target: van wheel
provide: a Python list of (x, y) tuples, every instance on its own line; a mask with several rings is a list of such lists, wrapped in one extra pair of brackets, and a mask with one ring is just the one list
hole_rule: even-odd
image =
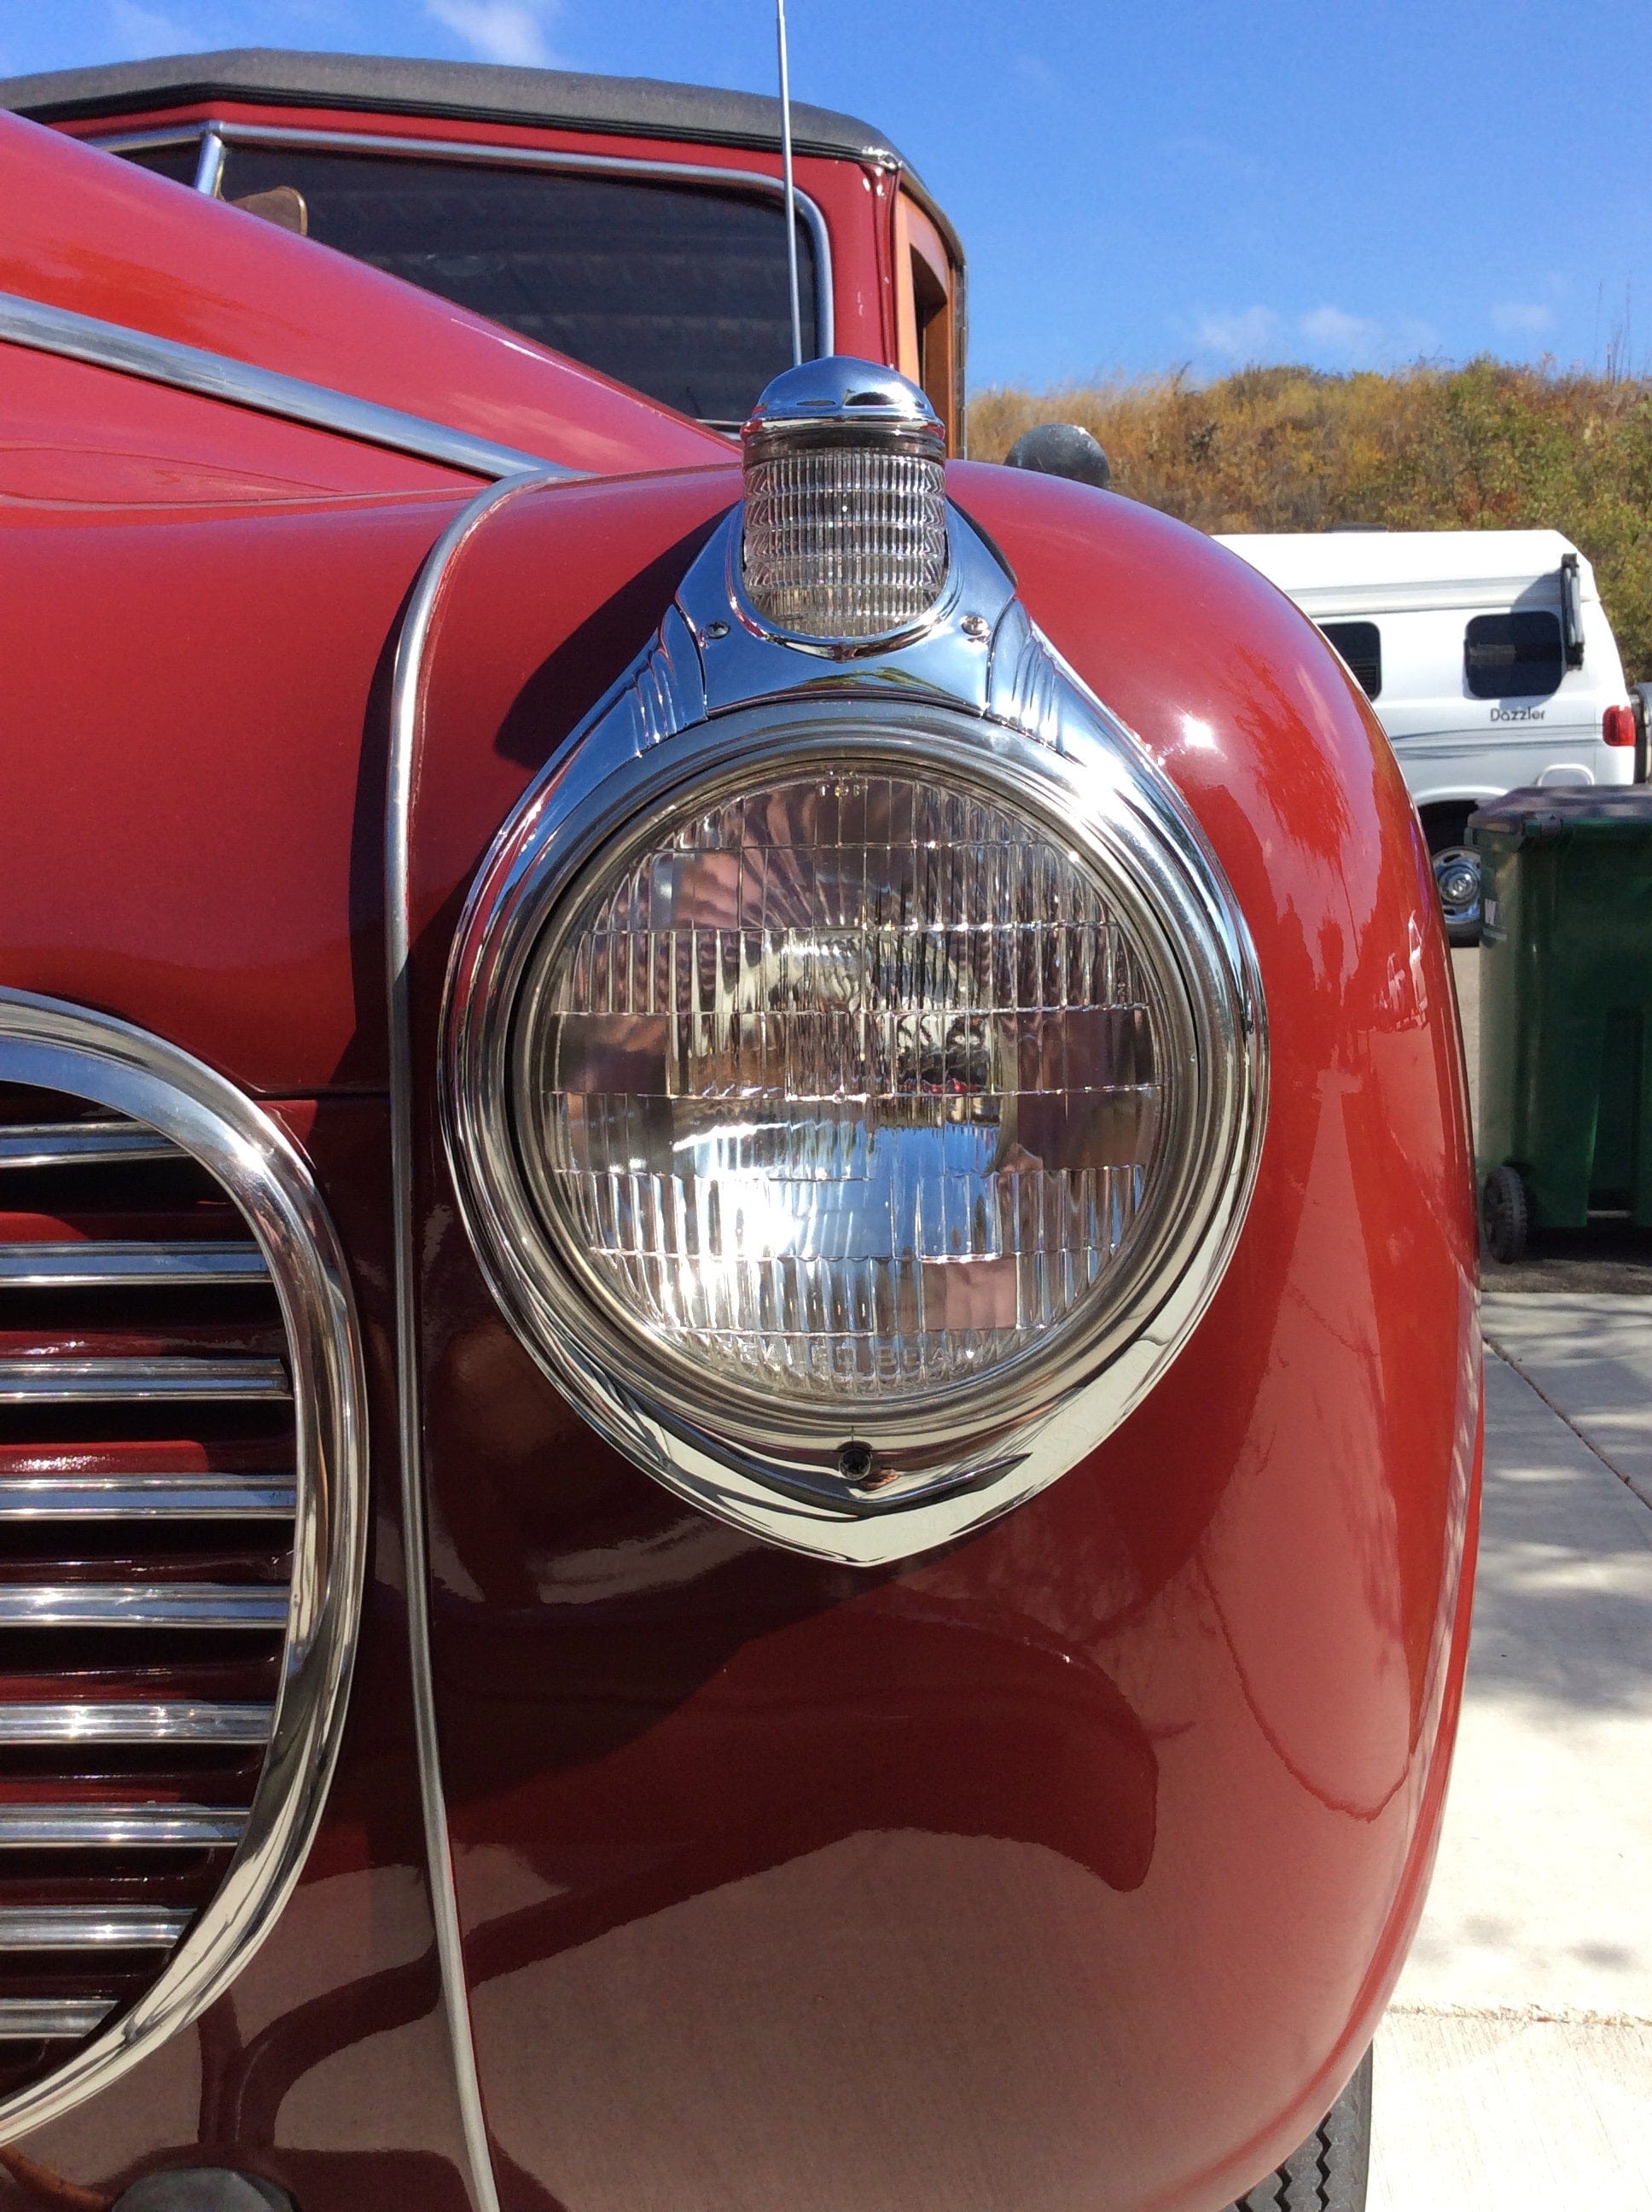
[(1516, 1169), (1505, 1164), (1492, 1170), (1486, 1177), (1481, 1193), (1480, 1214), (1482, 1234), (1486, 1250), (1493, 1259), (1504, 1265), (1515, 1264), (1525, 1253), (1529, 1231), (1529, 1204), (1523, 1180)]
[(1480, 942), (1482, 890), (1480, 858), (1477, 851), (1458, 843), (1442, 847), (1431, 854), (1431, 866), (1449, 941), (1455, 945), (1473, 945)]
[(1427, 841), (1434, 880), (1449, 940), (1455, 945), (1472, 945), (1479, 942), (1481, 921), (1481, 872), (1479, 854), (1466, 842), (1467, 822), (1473, 807), (1467, 801), (1434, 803), (1422, 809), (1422, 826)]
[(1324, 2121), (1284, 2166), (1240, 2198), (1229, 2212), (1363, 2212), (1366, 2204), (1371, 2129), (1372, 2052), (1368, 2051), (1351, 2081)]

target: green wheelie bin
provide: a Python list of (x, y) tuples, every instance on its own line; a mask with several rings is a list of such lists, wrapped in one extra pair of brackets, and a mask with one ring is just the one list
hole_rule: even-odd
[(1652, 1225), (1652, 786), (1517, 789), (1472, 815), (1467, 836), (1481, 856), (1484, 904), (1480, 965), (1480, 1074), (1477, 1146), (1483, 1231), (1493, 1258), (1518, 1259), (1529, 1228), (1581, 1228), (1595, 1214)]

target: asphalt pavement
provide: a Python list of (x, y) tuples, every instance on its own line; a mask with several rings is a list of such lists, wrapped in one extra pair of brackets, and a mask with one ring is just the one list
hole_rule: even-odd
[[(1652, 1269), (1631, 1243), (1602, 1261), (1580, 1239), (1515, 1270), (1488, 1270), (1485, 1302), (1487, 1413), (1484, 1524), (1467, 1692), (1439, 1860), (1422, 1928), (1376, 2045), (1370, 2212), (1652, 2212)], [(1472, 953), (1454, 958), (1470, 1044), (1476, 1022)]]

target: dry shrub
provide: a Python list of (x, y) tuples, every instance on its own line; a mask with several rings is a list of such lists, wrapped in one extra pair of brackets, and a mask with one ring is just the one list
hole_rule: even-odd
[(1297, 367), (1254, 368), (1206, 386), (1179, 376), (1044, 392), (987, 389), (969, 406), (969, 451), (978, 459), (999, 459), (1023, 429), (1046, 420), (1077, 422), (1095, 433), (1113, 462), (1114, 489), (1211, 532), (1319, 530), (1340, 522), (1384, 523), (1396, 529), (1558, 527), (1593, 561), (1631, 682), (1652, 677), (1652, 384), (1643, 379), (1512, 367), (1483, 358), (1455, 370), (1424, 364), (1396, 374), (1331, 375)]

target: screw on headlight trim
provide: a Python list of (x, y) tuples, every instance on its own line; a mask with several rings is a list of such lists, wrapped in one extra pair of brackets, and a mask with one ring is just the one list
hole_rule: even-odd
[[(840, 1446), (837, 1456), (837, 1472), (845, 1481), (859, 1489), (870, 1489), (881, 1486), (875, 1473), (876, 1459), (872, 1445), (862, 1440), (851, 1438)], [(881, 1480), (885, 1482), (892, 1478), (886, 1474)]]

